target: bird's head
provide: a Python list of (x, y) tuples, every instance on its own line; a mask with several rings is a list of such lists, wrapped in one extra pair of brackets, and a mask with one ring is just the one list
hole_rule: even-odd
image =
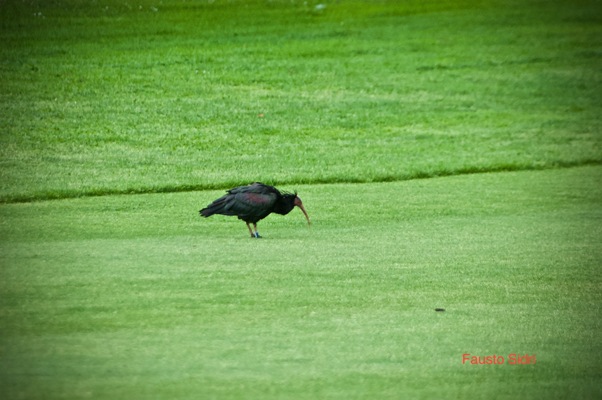
[(305, 216), (309, 225), (311, 225), (311, 222), (309, 217), (300, 198), (297, 195), (295, 192), (294, 205), (295, 206), (299, 207)]

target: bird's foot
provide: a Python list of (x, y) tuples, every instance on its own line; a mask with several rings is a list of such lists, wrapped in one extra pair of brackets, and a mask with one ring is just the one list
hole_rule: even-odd
[(258, 233), (260, 232), (255, 232), (254, 237), (257, 238), (262, 238), (262, 236)]

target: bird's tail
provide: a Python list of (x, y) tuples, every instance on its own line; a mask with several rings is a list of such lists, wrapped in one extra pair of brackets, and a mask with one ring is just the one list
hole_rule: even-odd
[(208, 217), (215, 214), (221, 214), (224, 212), (225, 202), (225, 198), (221, 198), (216, 200), (205, 208), (201, 209), (199, 212), (202, 217)]

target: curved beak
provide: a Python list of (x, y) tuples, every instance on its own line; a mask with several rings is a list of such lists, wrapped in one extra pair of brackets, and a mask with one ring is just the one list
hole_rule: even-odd
[(311, 226), (311, 222), (309, 217), (300, 199), (297, 197), (295, 200), (295, 205), (299, 207), (305, 216), (309, 226), (310, 224)]

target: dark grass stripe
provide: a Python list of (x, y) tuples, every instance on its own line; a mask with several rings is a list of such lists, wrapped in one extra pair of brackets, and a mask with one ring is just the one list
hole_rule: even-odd
[[(395, 174), (361, 178), (334, 177), (326, 179), (317, 178), (313, 179), (268, 180), (264, 182), (278, 186), (285, 186), (319, 184), (351, 184), (397, 182), (402, 181), (474, 174), (525, 171), (547, 170), (602, 165), (602, 159), (585, 160), (570, 162), (559, 161), (542, 164), (504, 164), (493, 166), (472, 166), (454, 169), (445, 169), (430, 171), (422, 171), (406, 174)], [(0, 204), (10, 204), (54, 200), (121, 195), (156, 194), (229, 189), (236, 186), (251, 183), (240, 181), (225, 181), (220, 183), (210, 184), (201, 184), (167, 185), (156, 187), (135, 187), (123, 189), (102, 188), (84, 191), (60, 190), (22, 195), (7, 196), (0, 198)]]

